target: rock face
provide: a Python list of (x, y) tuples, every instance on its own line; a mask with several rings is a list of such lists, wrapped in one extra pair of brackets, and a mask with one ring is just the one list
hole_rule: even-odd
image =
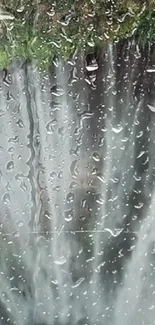
[(7, 84), (1, 80), (0, 91), (0, 230), (0, 324), (41, 325), (88, 324), (127, 325), (131, 324), (140, 325), (154, 324), (155, 263), (154, 258), (155, 251), (154, 232), (155, 221), (154, 214), (155, 199), (154, 194), (155, 168), (155, 112), (149, 108), (155, 106), (154, 85), (155, 80), (154, 65), (154, 48), (149, 45), (141, 49), (133, 42), (129, 41), (109, 46), (86, 58), (80, 53), (70, 62), (54, 61), (55, 68), (46, 75), (40, 75), (35, 67), (29, 63), (17, 62), (10, 67)]

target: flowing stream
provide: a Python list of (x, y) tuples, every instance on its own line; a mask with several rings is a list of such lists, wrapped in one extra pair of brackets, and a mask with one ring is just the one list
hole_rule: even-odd
[(0, 91), (0, 325), (129, 325), (155, 325), (155, 195), (154, 190), (155, 174), (155, 92), (154, 47), (149, 44), (143, 48), (137, 45), (135, 41), (130, 40), (108, 45), (96, 54), (86, 58), (83, 53), (78, 53), (71, 61), (65, 62), (60, 58), (55, 59), (53, 66), (45, 75), (38, 71), (35, 64), (18, 60), (10, 65), (6, 83), (1, 74)]

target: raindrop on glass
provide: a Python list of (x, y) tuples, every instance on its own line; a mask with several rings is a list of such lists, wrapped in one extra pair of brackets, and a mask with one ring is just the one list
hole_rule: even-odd
[(100, 156), (98, 152), (94, 152), (92, 156), (93, 160), (97, 162), (101, 161), (100, 160)]
[(12, 170), (13, 172), (14, 166), (14, 162), (13, 161), (9, 161), (6, 166), (6, 169), (11, 172)]
[(72, 203), (74, 200), (74, 193), (70, 192), (66, 195), (66, 202), (68, 203)]

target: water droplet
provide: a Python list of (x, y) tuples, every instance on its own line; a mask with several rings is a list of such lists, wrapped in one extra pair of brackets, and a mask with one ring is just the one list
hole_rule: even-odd
[(90, 41), (87, 42), (87, 43), (89, 47), (94, 47), (95, 45), (94, 41), (92, 40)]
[(12, 245), (13, 243), (13, 241), (11, 241), (7, 242), (8, 245)]
[(10, 203), (10, 194), (8, 193), (6, 193), (4, 194), (2, 199), (4, 204), (6, 204)]
[(86, 263), (93, 262), (91, 261), (95, 260), (95, 257), (94, 256), (86, 260)]
[(110, 178), (111, 181), (116, 184), (119, 183), (120, 179), (119, 181), (119, 178), (115, 178), (117, 177), (113, 178)]
[(86, 278), (82, 277), (80, 279), (76, 281), (74, 285), (72, 285), (72, 288), (75, 288), (79, 286), (85, 279)]
[(9, 139), (8, 142), (11, 143), (15, 143), (19, 141), (19, 136), (15, 136), (15, 137)]
[(11, 189), (10, 183), (8, 182), (5, 187), (7, 191), (10, 191)]
[(60, 257), (60, 259), (59, 260), (55, 260), (54, 263), (54, 264), (59, 265), (64, 265), (66, 263), (66, 259), (64, 257)]
[(24, 180), (21, 180), (20, 185), (21, 190), (25, 191), (26, 193), (27, 189), (27, 186)]
[(97, 177), (101, 182), (106, 183), (106, 180), (102, 173), (98, 173), (97, 176)]
[(79, 184), (75, 181), (73, 181), (69, 184), (69, 188), (72, 189), (76, 188), (78, 185)]
[(70, 210), (65, 211), (65, 221), (69, 222), (70, 221), (73, 219), (73, 213), (74, 215), (73, 210), (74, 209), (70, 209)]
[(96, 80), (96, 76), (97, 75), (93, 74), (89, 76), (92, 86), (92, 88), (97, 87), (93, 84)]
[(108, 232), (114, 237), (116, 237), (120, 235), (124, 229), (123, 228), (119, 229), (115, 229), (113, 232), (112, 230), (108, 228), (104, 228), (104, 230)]
[(53, 179), (55, 178), (57, 174), (56, 175), (56, 171), (55, 173), (54, 171), (50, 173), (50, 178)]
[(145, 153), (145, 151), (141, 151), (137, 157), (137, 159), (142, 157)]
[(11, 172), (12, 170), (13, 172), (14, 166), (14, 162), (13, 161), (9, 161), (6, 166), (6, 169)]
[(45, 217), (50, 220), (52, 220), (52, 216), (47, 210), (45, 213)]
[(20, 13), (23, 12), (25, 7), (23, 6), (25, 5), (22, 5), (16, 9), (18, 13), (19, 11)]
[(90, 71), (94, 71), (98, 69), (98, 65), (95, 59), (93, 60), (92, 60), (90, 64), (87, 66), (86, 67), (87, 71), (92, 72)]
[(8, 150), (9, 153), (13, 153), (15, 149), (13, 148), (15, 147), (10, 147)]
[(147, 155), (146, 161), (145, 159), (144, 163), (141, 164), (145, 166), (149, 161), (149, 157)]
[(115, 197), (109, 199), (108, 202), (113, 202), (117, 200), (118, 198), (117, 194)]
[(66, 196), (66, 202), (68, 203), (72, 203), (74, 200), (74, 194), (71, 192), (69, 192)]
[(72, 176), (76, 178), (78, 175), (78, 167), (77, 169), (78, 160), (74, 160), (73, 162), (72, 160), (70, 167), (70, 171), (72, 175)]
[(24, 222), (22, 221), (18, 221), (17, 223), (18, 227), (23, 227), (24, 226)]
[(144, 132), (142, 131), (140, 131), (137, 135), (136, 137), (139, 138), (143, 135)]
[(52, 101), (50, 104), (51, 112), (50, 110), (50, 115), (53, 116), (53, 112), (60, 111), (62, 107), (62, 104), (60, 103), (55, 102), (57, 101)]
[(101, 193), (100, 193), (96, 195), (96, 202), (100, 204), (100, 205), (104, 204), (105, 201), (104, 200), (103, 194)]
[(24, 124), (22, 120), (20, 119), (16, 122), (19, 127), (22, 128), (24, 127)]
[(60, 190), (60, 186), (59, 185), (54, 187), (53, 186), (53, 191), (59, 192)]
[(63, 172), (61, 170), (58, 174), (58, 178), (61, 179), (63, 178)]
[(102, 137), (100, 137), (99, 141), (99, 145), (98, 143), (99, 147), (102, 147), (104, 143), (104, 138)]
[(86, 220), (86, 216), (81, 215), (77, 218), (81, 221), (84, 222)]
[(148, 68), (146, 71), (150, 73), (151, 73), (155, 72), (155, 67), (151, 67), (153, 68)]
[(54, 120), (50, 120), (46, 125), (46, 129), (48, 134), (52, 134), (54, 131), (52, 121)]
[(113, 126), (112, 131), (117, 134), (121, 132), (123, 129), (123, 127), (121, 126), (117, 127), (119, 128), (114, 128)]
[(82, 199), (81, 203), (81, 207), (84, 208), (88, 207), (87, 206), (87, 200), (86, 199)]
[(62, 87), (58, 85), (54, 85), (51, 89), (51, 91), (52, 95), (53, 95), (57, 97), (62, 96), (64, 93), (64, 91)]
[(141, 176), (135, 175), (133, 175), (134, 179), (137, 181), (141, 181)]
[(80, 114), (79, 115), (81, 119), (80, 120), (80, 128), (84, 127), (83, 126), (83, 121), (86, 120), (87, 120), (93, 117), (94, 113), (92, 112), (82, 112), (84, 113)]
[(104, 266), (106, 262), (102, 262), (100, 265), (98, 265), (97, 269), (95, 271), (98, 273), (100, 273), (101, 266), (102, 268)]
[(93, 159), (97, 162), (101, 161), (100, 160), (100, 156), (98, 152), (94, 152), (92, 156)]
[(139, 204), (133, 206), (137, 209), (141, 209), (142, 208), (144, 204), (143, 203), (139, 203)]
[(54, 8), (51, 8), (48, 12), (47, 10), (47, 15), (51, 17), (53, 17), (55, 15), (55, 11)]
[(93, 174), (91, 175), (96, 175), (98, 170), (96, 167), (94, 168), (93, 168), (91, 173)]

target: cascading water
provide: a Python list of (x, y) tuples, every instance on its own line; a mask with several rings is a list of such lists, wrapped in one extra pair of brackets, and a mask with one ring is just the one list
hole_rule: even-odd
[(154, 48), (140, 49), (133, 40), (115, 45), (110, 44), (104, 50), (100, 50), (96, 61), (86, 63), (84, 55), (79, 53), (73, 60), (66, 63), (59, 59), (55, 60), (53, 70), (43, 76), (32, 63), (15, 62), (10, 68), (11, 74), (9, 84), (1, 82), (0, 95), (0, 186), (1, 203), (0, 236), (0, 324), (41, 325), (62, 325), (66, 324), (91, 325), (103, 324), (110, 325), (139, 324), (150, 325), (155, 323), (154, 312), (154, 273), (154, 170), (155, 166), (154, 155), (155, 148), (154, 131), (155, 119), (153, 110), (154, 106), (154, 74), (152, 69)]

